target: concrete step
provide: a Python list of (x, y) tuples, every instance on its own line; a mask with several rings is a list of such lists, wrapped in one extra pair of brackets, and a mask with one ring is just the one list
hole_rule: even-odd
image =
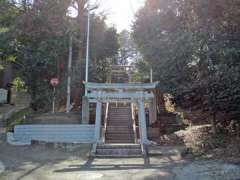
[[(123, 121), (119, 119), (120, 120), (114, 120), (112, 121), (110, 120), (106, 123), (110, 124), (111, 123), (122, 124), (133, 124), (132, 121), (128, 120), (123, 120)], [(125, 125), (123, 125), (123, 126), (124, 126)], [(128, 125), (126, 125), (126, 126), (127, 126)]]
[(107, 133), (105, 136), (106, 138), (111, 139), (127, 139), (135, 137), (134, 136), (134, 134), (133, 133), (129, 134), (131, 133), (127, 134), (111, 134)]
[(114, 111), (131, 111), (131, 107), (110, 107), (109, 110)]
[(125, 126), (129, 126), (130, 127), (133, 125), (130, 123), (120, 123), (110, 122), (112, 123), (108, 123), (108, 125), (118, 127), (120, 127), (124, 125)]
[(108, 125), (118, 127), (124, 126), (123, 125), (131, 127), (132, 124), (128, 123), (115, 123), (111, 122), (113, 123), (108, 123)]
[(131, 114), (131, 112), (125, 111), (119, 111), (113, 112), (115, 111), (110, 111), (109, 114), (109, 116), (114, 115), (122, 116), (120, 115), (127, 116), (125, 115), (130, 116)]
[(114, 126), (127, 126), (131, 127), (132, 125), (132, 123), (127, 121), (125, 122), (113, 121), (111, 121), (107, 123), (107, 125)]
[(110, 118), (109, 117), (108, 122), (115, 121), (122, 121), (125, 122), (123, 121), (132, 122), (132, 119), (127, 117), (119, 117), (115, 116), (115, 117)]
[(109, 114), (121, 114), (119, 113), (127, 114), (131, 114), (131, 111), (129, 110), (109, 110)]
[(108, 130), (107, 128), (106, 133), (109, 134), (128, 134), (128, 133), (132, 134), (133, 132), (133, 130), (131, 129), (122, 130), (118, 130), (112, 131), (114, 130)]
[(130, 144), (134, 143), (134, 140), (115, 140), (117, 139), (113, 140), (110, 140), (106, 139), (106, 143), (117, 144), (127, 143)]
[(138, 155), (105, 155), (95, 154), (95, 156), (93, 157), (98, 158), (141, 158), (144, 156), (142, 154)]
[(108, 138), (113, 137), (117, 138), (121, 138), (122, 136), (122, 138), (129, 137), (133, 137), (134, 134), (130, 132), (130, 133), (121, 134), (123, 133), (119, 134), (121, 133), (117, 134), (119, 133), (107, 133), (106, 136)]
[(124, 109), (128, 109), (126, 108), (130, 109), (131, 106), (129, 105), (110, 105), (109, 108), (114, 109), (114, 108), (117, 109), (115, 108)]
[(137, 144), (105, 144), (103, 145), (98, 145), (97, 148), (96, 153), (96, 157), (141, 157), (142, 155), (141, 146)]
[(126, 104), (122, 103), (116, 103), (118, 104), (114, 103), (112, 103), (111, 102), (110, 107), (130, 107), (130, 103), (124, 103)]
[(102, 155), (140, 155), (141, 153), (141, 149), (97, 149), (96, 153)]
[(119, 131), (108, 131), (107, 129), (106, 134), (106, 135), (119, 136), (126, 136), (124, 135), (132, 136), (134, 134), (133, 130)]
[(133, 134), (133, 130), (131, 129), (122, 130), (118, 130), (112, 131), (114, 130), (108, 130), (107, 128), (106, 133), (113, 134), (120, 134), (122, 135), (126, 134), (124, 135), (129, 134)]
[(118, 123), (118, 121), (123, 122), (132, 122), (132, 120), (128, 118), (120, 118), (116, 117), (112, 119), (107, 120), (109, 121), (108, 122), (114, 121), (113, 122), (117, 121)]
[(109, 117), (108, 122), (115, 121), (128, 122), (132, 122), (132, 119), (130, 118), (125, 118), (117, 117), (113, 117), (115, 118), (110, 118)]
[(112, 108), (123, 107), (127, 108), (126, 107), (130, 108), (132, 106), (130, 104), (116, 103), (118, 104), (114, 103), (111, 103), (109, 107)]
[(131, 120), (131, 114), (122, 112), (118, 113), (109, 113), (108, 117), (110, 118), (115, 117), (119, 117), (130, 118)]
[(107, 130), (108, 131), (123, 131), (133, 129), (132, 126), (132, 125), (127, 126), (129, 125), (115, 126), (110, 126), (108, 123)]
[(117, 119), (112, 119), (107, 122), (111, 123), (109, 122), (114, 122), (127, 123), (132, 123), (132, 121), (128, 119), (119, 119), (115, 118)]
[(111, 139), (115, 140), (116, 139), (121, 140), (119, 139), (125, 140), (129, 140), (133, 139), (134, 135), (133, 137), (133, 134), (122, 135), (112, 134), (106, 134), (106, 139), (111, 140)]
[(98, 148), (103, 149), (119, 149), (123, 148), (128, 149), (132, 149), (141, 148), (141, 145), (139, 144), (100, 144), (99, 143)]
[(109, 116), (109, 119), (116, 117), (121, 118), (119, 117), (124, 118), (132, 119), (130, 114), (124, 114), (118, 113), (120, 114), (115, 113), (117, 114), (113, 113), (111, 114), (109, 114), (108, 118)]
[(133, 127), (131, 126), (126, 126), (126, 128), (122, 128), (122, 126), (118, 126), (114, 125), (114, 128), (107, 128), (106, 131), (112, 133), (110, 132), (115, 133), (119, 133), (117, 132), (124, 133), (128, 133), (133, 132)]
[[(111, 124), (113, 124), (112, 126), (114, 126), (115, 123), (118, 127), (120, 124), (121, 126), (129, 126), (130, 127), (133, 126), (133, 123), (128, 121), (123, 121), (123, 122), (119, 120), (119, 121), (116, 120), (116, 121), (109, 121), (109, 122), (107, 122), (107, 125), (110, 125), (111, 126)], [(122, 124), (122, 125), (121, 125)]]
[(132, 126), (132, 123), (128, 121), (120, 122), (122, 121), (111, 121), (106, 124), (108, 125), (112, 125), (113, 127), (115, 123), (116, 126), (122, 125), (123, 126)]
[(108, 128), (106, 130), (109, 132), (114, 132), (112, 133), (117, 132), (124, 132), (122, 133), (132, 132), (133, 131), (133, 127), (131, 125), (129, 126), (125, 126), (125, 128), (122, 128), (122, 126), (111, 126), (111, 128), (106, 127)]
[(123, 120), (123, 121), (119, 119), (120, 120), (112, 120), (108, 122), (108, 124), (112, 123), (116, 123), (119, 124), (117, 123), (126, 124), (133, 124), (131, 121), (127, 120)]
[(118, 105), (116, 106), (110, 106), (109, 109), (131, 109), (131, 106)]
[(131, 117), (117, 116), (111, 116), (113, 117), (109, 117), (109, 121), (119, 120), (124, 121), (124, 120), (127, 121), (132, 121)]
[(130, 114), (131, 110), (130, 108), (129, 108), (109, 108), (109, 112), (129, 112)]

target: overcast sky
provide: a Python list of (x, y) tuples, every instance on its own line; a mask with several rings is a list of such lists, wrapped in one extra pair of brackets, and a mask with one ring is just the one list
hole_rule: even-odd
[(123, 30), (124, 29), (130, 30), (131, 29), (131, 25), (134, 19), (134, 15), (137, 11), (139, 8), (143, 6), (145, 0), (101, 0), (101, 10), (102, 8), (105, 12), (106, 10), (107, 18), (107, 23), (111, 25), (115, 25), (119, 32)]

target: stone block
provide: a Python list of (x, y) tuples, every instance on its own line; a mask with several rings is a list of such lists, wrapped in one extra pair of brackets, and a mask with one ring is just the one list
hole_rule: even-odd
[(7, 99), (8, 91), (4, 89), (0, 89), (0, 104), (2, 104), (7, 103)]

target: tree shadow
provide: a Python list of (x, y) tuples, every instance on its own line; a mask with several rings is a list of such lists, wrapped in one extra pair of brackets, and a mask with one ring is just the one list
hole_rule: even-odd
[[(56, 173), (70, 172), (87, 171), (113, 171), (118, 170), (116, 171), (123, 170), (147, 170), (145, 169), (154, 170), (164, 170), (175, 167), (175, 166), (181, 162), (174, 160), (170, 157), (168, 157), (169, 161), (167, 162), (161, 162), (157, 164), (151, 163), (151, 158), (148, 156), (143, 159), (143, 163), (134, 163), (134, 159), (133, 158), (128, 158), (129, 163), (121, 163), (121, 158), (97, 158), (89, 157), (89, 158), (85, 164), (81, 165), (69, 165), (68, 167), (53, 171)], [(106, 162), (108, 163), (95, 164), (94, 161), (99, 159), (110, 160), (112, 161), (110, 163)], [(131, 164), (131, 159), (132, 159), (133, 164), (132, 162)], [(120, 160), (118, 164), (117, 161)]]
[(89, 150), (90, 149), (84, 146), (72, 151), (68, 151), (63, 148), (48, 147), (44, 145), (19, 146), (13, 146), (3, 142), (0, 145), (0, 161), (4, 164), (6, 168), (2, 175), (8, 179), (7, 176), (16, 173), (15, 179), (18, 180), (24, 179), (40, 169), (46, 165), (57, 164), (72, 158), (73, 157), (80, 161), (86, 161)]
[(20, 180), (24, 178), (32, 173), (45, 165), (47, 163), (43, 163), (33, 168), (22, 175), (20, 177), (16, 178), (16, 180)]

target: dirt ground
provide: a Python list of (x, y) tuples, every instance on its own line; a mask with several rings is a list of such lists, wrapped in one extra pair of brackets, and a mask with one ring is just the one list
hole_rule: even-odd
[(212, 180), (216, 179), (221, 180), (237, 180), (240, 176), (240, 167), (236, 165), (225, 164), (206, 161), (196, 162), (189, 160), (182, 159), (179, 155), (165, 156), (167, 155), (156, 155), (144, 160), (143, 158), (123, 158), (93, 159), (88, 157), (90, 146), (88, 145), (84, 145), (64, 147), (55, 147), (43, 145), (38, 145), (18, 147), (6, 144), (3, 140), (3, 135), (1, 135), (0, 148), (0, 162), (5, 168), (4, 172), (0, 175), (0, 180), (77, 180), (75, 179), (84, 180), (133, 180), (184, 180), (188, 179), (195, 180)]

